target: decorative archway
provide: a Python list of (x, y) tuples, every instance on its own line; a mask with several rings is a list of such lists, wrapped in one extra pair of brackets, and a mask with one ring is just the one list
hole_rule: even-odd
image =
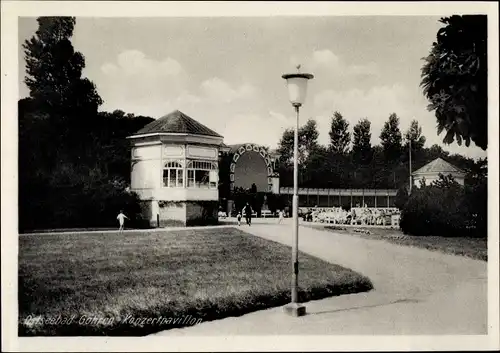
[(241, 156), (247, 152), (251, 152), (252, 151), (257, 153), (261, 156), (265, 163), (267, 168), (267, 191), (270, 192), (272, 191), (274, 170), (273, 168), (272, 159), (269, 153), (261, 146), (249, 143), (241, 146), (235, 151), (231, 161), (230, 168), (230, 187), (232, 191), (234, 189), (235, 177), (235, 171), (236, 165)]

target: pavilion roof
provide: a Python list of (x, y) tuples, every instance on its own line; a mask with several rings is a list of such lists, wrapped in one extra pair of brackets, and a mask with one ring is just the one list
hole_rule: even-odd
[(437, 158), (419, 169), (412, 173), (413, 175), (417, 174), (437, 174), (442, 173), (440, 174), (454, 173), (465, 174), (465, 172), (459, 168), (446, 161), (441, 158)]
[(219, 137), (223, 137), (223, 136), (178, 110), (176, 110), (148, 124), (138, 131), (135, 135), (159, 133), (177, 133), (208, 136)]

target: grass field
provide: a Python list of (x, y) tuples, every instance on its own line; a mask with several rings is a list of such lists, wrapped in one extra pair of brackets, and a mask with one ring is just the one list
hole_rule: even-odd
[[(453, 255), (458, 255), (480, 260), (487, 261), (487, 239), (475, 238), (454, 237), (434, 236), (416, 236), (406, 235), (400, 230), (395, 229), (352, 227), (332, 226), (325, 226), (324, 229), (334, 232), (338, 232), (344, 234), (356, 235), (365, 238), (383, 240), (400, 245), (417, 247)], [(358, 231), (365, 231), (370, 234), (360, 232)]]
[[(107, 233), (26, 235), (19, 238), (19, 335), (144, 335), (162, 330), (230, 316), (238, 316), (252, 311), (285, 304), (290, 301), (291, 252), (289, 247), (253, 236), (233, 228), (195, 230)], [(331, 296), (370, 290), (372, 285), (369, 279), (349, 270), (300, 253), (300, 301), (306, 301)]]

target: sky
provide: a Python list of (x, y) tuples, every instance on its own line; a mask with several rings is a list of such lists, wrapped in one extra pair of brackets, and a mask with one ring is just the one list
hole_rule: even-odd
[[(338, 110), (350, 124), (350, 132), (359, 119), (368, 118), (372, 125), (372, 144), (380, 144), (379, 136), (384, 123), (392, 112), (400, 117), (400, 128), (404, 132), (414, 118), (418, 121), (427, 140), (426, 147), (436, 143), (451, 153), (457, 153), (474, 158), (488, 155), (472, 143), (470, 147), (442, 144), (444, 134), (437, 136), (435, 113), (427, 111), (428, 103), (420, 87), (422, 60), (427, 55), (440, 27), (439, 17), (423, 16), (356, 16), (292, 17), (270, 16), (266, 17), (221, 17), (117, 18), (77, 17), (72, 43), (85, 56), (86, 64), (83, 74), (94, 82), (104, 102), (101, 111), (120, 109), (126, 112), (159, 118), (174, 110), (180, 110), (224, 136), (225, 144), (251, 142), (275, 148), (286, 128), (292, 128), (295, 123), (295, 113), (289, 101), (285, 81), (281, 78), (282, 74), (296, 71), (295, 66), (301, 63), (301, 71), (314, 74), (314, 79), (309, 81), (307, 98), (300, 111), (300, 125), (312, 117), (318, 125), (320, 143), (328, 145), (331, 116)], [(21, 98), (30, 95), (23, 81), (25, 64), (21, 44), (38, 30), (36, 18), (19, 18), (19, 77)]]

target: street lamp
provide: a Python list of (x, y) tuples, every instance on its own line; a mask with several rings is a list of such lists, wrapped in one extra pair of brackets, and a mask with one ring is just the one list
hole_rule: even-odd
[(409, 187), (409, 193), (411, 196), (413, 180), (412, 179), (412, 167), (411, 150), (411, 138), (409, 134), (409, 140), (408, 138), (409, 144), (409, 182), (410, 180)]
[(298, 230), (299, 226), (298, 215), (298, 140), (299, 118), (299, 108), (304, 103), (307, 91), (307, 86), (308, 80), (315, 77), (311, 74), (300, 72), (300, 65), (297, 65), (297, 73), (285, 74), (281, 77), (286, 80), (289, 96), (289, 100), (294, 107), (296, 112), (296, 124), (294, 132), (294, 181), (293, 204), (293, 232), (294, 240), (292, 246), (292, 254), (293, 270), (291, 290), (291, 303), (285, 307), (285, 311), (289, 314), (295, 316), (303, 316), (306, 312), (306, 308), (298, 302), (298, 275), (299, 271), (298, 254)]

